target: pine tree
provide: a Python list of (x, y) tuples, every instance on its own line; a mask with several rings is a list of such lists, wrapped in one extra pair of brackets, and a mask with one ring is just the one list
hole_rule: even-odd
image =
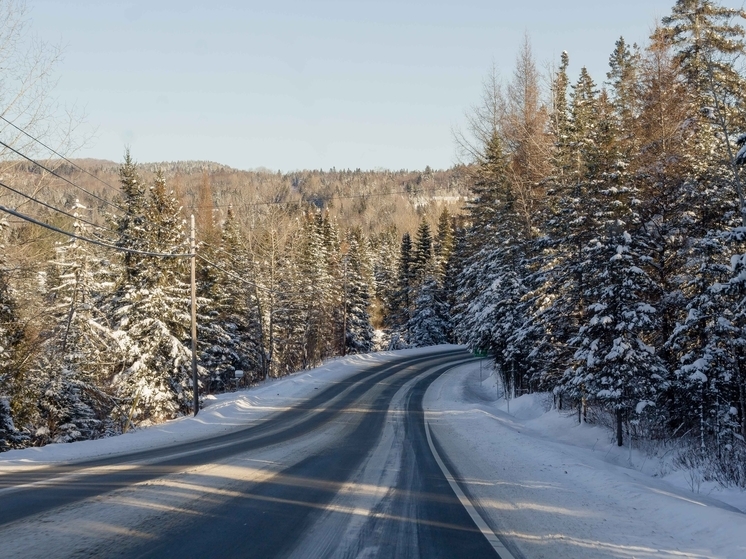
[[(40, 418), (44, 425), (36, 433), (36, 442), (69, 442), (97, 437), (112, 431), (108, 417), (115, 403), (113, 398), (105, 389), (111, 378), (110, 356), (115, 350), (115, 341), (101, 310), (104, 300), (114, 282), (111, 272), (87, 244), (72, 237), (68, 242), (58, 246), (51, 274), (55, 282), (49, 291), (53, 334), (44, 342), (42, 355), (33, 372), (41, 385), (39, 402)], [(86, 224), (79, 220), (74, 223), (75, 233), (83, 237), (91, 235)], [(75, 216), (86, 209), (76, 200), (73, 209)]]
[(244, 371), (244, 383), (265, 377), (265, 371), (261, 309), (252, 261), (242, 240), (235, 215), (230, 207), (223, 225), (219, 249), (214, 256), (222, 267), (211, 272), (214, 276), (210, 291), (199, 303), (203, 310), (208, 303), (212, 307), (202, 311), (199, 322), (198, 340), (203, 349), (200, 355), (201, 364), (211, 373), (210, 383), (216, 388), (227, 387), (234, 380), (236, 371)]
[(368, 275), (369, 264), (366, 262), (368, 258), (365, 241), (360, 230), (356, 229), (349, 234), (349, 247), (344, 259), (344, 293), (345, 353), (365, 353), (372, 350), (373, 330), (370, 320), (369, 310), (370, 304), (370, 285)]
[(415, 302), (415, 309), (409, 322), (407, 329), (410, 335), (410, 343), (416, 347), (423, 347), (447, 343), (449, 327), (448, 320), (448, 309), (442, 297), (441, 291), (435, 278), (431, 275), (426, 275)]
[(414, 253), (410, 234), (406, 231), (401, 240), (396, 282), (397, 288), (395, 295), (392, 299), (392, 305), (390, 313), (394, 327), (392, 338), (392, 349), (398, 349), (402, 343), (405, 347), (409, 342), (409, 336), (406, 329), (409, 322), (414, 301), (413, 295), (415, 286), (414, 263)]
[(10, 285), (5, 256), (5, 247), (3, 243), (7, 224), (4, 219), (0, 219), (0, 451), (22, 446), (30, 440), (28, 434), (20, 432), (16, 427), (13, 420), (14, 415), (19, 412), (19, 403), (15, 403), (22, 394), (25, 369), (23, 368), (26, 339), (26, 332), (23, 324), (18, 316), (15, 299)]
[(413, 252), (412, 271), (417, 287), (424, 281), (424, 278), (427, 273), (432, 273), (433, 261), (433, 240), (429, 224), (423, 217), (417, 231)]
[[(189, 411), (192, 405), (191, 352), (185, 344), (189, 341), (188, 287), (179, 278), (185, 273), (177, 260), (126, 253), (123, 274), (111, 305), (112, 323), (116, 325), (115, 337), (118, 343), (122, 371), (113, 378), (113, 386), (121, 402), (112, 413), (125, 429), (129, 420), (136, 423), (159, 422)], [(120, 174), (126, 212), (118, 222), (120, 247), (168, 254), (186, 252), (183, 219), (175, 199), (167, 193), (163, 176), (158, 174), (147, 196), (130, 157), (127, 153)]]
[(587, 248), (588, 259), (594, 263), (589, 275), (585, 298), (589, 302), (587, 317), (571, 344), (578, 348), (574, 355), (575, 367), (566, 374), (563, 384), (566, 391), (572, 396), (600, 402), (602, 406), (617, 413), (617, 440), (621, 447), (621, 418), (642, 410), (647, 404), (656, 404), (662, 391), (667, 374), (655, 348), (648, 344), (657, 326), (657, 310), (648, 303), (654, 296), (655, 284), (640, 266), (641, 262), (630, 235), (625, 231), (619, 233), (615, 231), (623, 227), (621, 221), (610, 225), (609, 238), (590, 243)]

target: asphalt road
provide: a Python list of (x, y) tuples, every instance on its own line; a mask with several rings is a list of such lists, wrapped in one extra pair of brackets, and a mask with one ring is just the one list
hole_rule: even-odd
[(496, 558), (500, 548), (488, 539), (454, 488), (458, 481), (446, 478), (443, 459), (433, 454), (439, 443), (428, 435), (421, 403), (426, 389), (440, 374), (470, 357), (463, 351), (450, 351), (432, 355), (409, 358), (367, 369), (325, 389), (301, 405), (273, 415), (260, 423), (214, 438), (98, 460), (0, 476), (0, 557), (270, 557)]

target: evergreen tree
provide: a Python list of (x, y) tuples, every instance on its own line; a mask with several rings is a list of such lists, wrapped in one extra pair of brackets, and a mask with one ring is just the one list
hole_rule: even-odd
[[(70, 442), (98, 437), (113, 430), (107, 417), (114, 406), (114, 399), (105, 389), (111, 378), (110, 354), (115, 350), (115, 340), (100, 309), (114, 281), (112, 273), (92, 251), (89, 245), (75, 238), (57, 247), (52, 273), (54, 284), (49, 291), (52, 323), (52, 334), (45, 342), (40, 360), (35, 366), (34, 374), (41, 384), (39, 407), (43, 427), (36, 432), (37, 442)], [(79, 220), (74, 223), (75, 234), (85, 237), (91, 235), (86, 224)], [(76, 217), (84, 208), (77, 200), (73, 209)]]
[[(508, 166), (503, 147), (503, 142), (496, 132), (490, 139), (486, 147), (484, 161), (477, 166), (470, 187), (473, 196), (468, 202), (466, 208), (469, 214), (470, 221), (472, 253), (488, 243), (495, 233), (498, 226), (498, 214), (507, 208), (507, 214), (512, 214), (515, 200), (508, 181)], [(518, 227), (518, 223), (504, 224)]]
[(413, 252), (412, 271), (417, 287), (421, 284), (426, 274), (432, 272), (433, 250), (433, 240), (430, 227), (426, 220), (423, 218), (418, 227)]
[(426, 275), (415, 302), (415, 307), (408, 325), (411, 344), (416, 347), (423, 347), (447, 343), (449, 327), (448, 322), (448, 309), (442, 298), (441, 291), (435, 278), (431, 275)]
[(211, 373), (210, 382), (217, 387), (229, 386), (238, 370), (244, 371), (244, 383), (264, 377), (261, 312), (252, 261), (242, 240), (234, 212), (229, 208), (222, 230), (219, 250), (214, 255), (222, 267), (211, 272), (214, 276), (210, 292), (200, 301), (202, 309), (209, 304), (207, 311), (202, 310), (197, 339), (203, 347), (200, 357), (201, 364)]
[(726, 165), (722, 177), (730, 173), (729, 190), (734, 191), (738, 199), (739, 226), (746, 226), (746, 197), (737, 164), (737, 148), (733, 145), (734, 135), (746, 130), (746, 80), (739, 70), (739, 60), (746, 52), (746, 34), (743, 26), (735, 21), (746, 19), (746, 13), (741, 9), (725, 8), (710, 0), (677, 0), (670, 15), (662, 19), (663, 27), (661, 31), (676, 51), (676, 58), (694, 95), (699, 111), (692, 119), (697, 123), (697, 134), (700, 145), (699, 155), (704, 162), (717, 153), (712, 149), (715, 144), (721, 144), (719, 163)]
[(570, 120), (568, 96), (569, 79), (567, 73), (569, 65), (569, 55), (565, 50), (561, 56), (561, 63), (553, 79), (551, 88), (552, 100), (552, 109), (550, 117), (550, 129), (554, 148), (550, 159), (554, 182), (562, 188), (567, 186), (569, 180), (572, 167)]
[[(589, 303), (587, 321), (582, 324), (571, 344), (578, 348), (574, 355), (575, 365), (566, 375), (563, 384), (566, 391), (577, 398), (586, 398), (600, 402), (602, 406), (617, 413), (617, 439), (621, 447), (621, 419), (631, 413), (641, 411), (646, 405), (657, 403), (667, 375), (654, 347), (648, 343), (657, 326), (657, 310), (649, 304), (656, 288), (655, 284), (640, 266), (640, 256), (636, 251), (630, 235), (625, 231), (618, 233), (611, 228), (608, 240), (591, 242), (587, 248), (588, 257), (594, 264), (588, 278), (588, 285), (585, 296)], [(616, 222), (616, 228), (624, 227), (621, 222)]]
[(371, 238), (372, 270), (375, 297), (372, 304), (372, 322), (376, 328), (389, 329), (395, 326), (396, 309), (394, 308), (397, 291), (397, 267), (399, 242), (397, 232), (392, 229)]
[(14, 424), (13, 416), (21, 411), (19, 400), (24, 391), (24, 361), (26, 334), (24, 326), (17, 314), (16, 302), (10, 285), (5, 252), (4, 240), (7, 223), (4, 219), (0, 219), (0, 451), (24, 445), (29, 439), (28, 435), (19, 431)]
[(621, 36), (615, 44), (615, 49), (610, 57), (607, 75), (608, 82), (611, 87), (611, 102), (614, 109), (616, 120), (615, 126), (619, 134), (620, 156), (628, 161), (639, 150), (636, 144), (637, 138), (635, 131), (637, 118), (639, 114), (639, 98), (638, 91), (640, 64), (640, 54), (637, 46), (633, 44), (632, 49)]
[[(275, 331), (274, 338), (276, 346), (276, 353), (275, 360), (276, 364), (275, 373), (278, 376), (300, 370), (304, 365), (306, 354), (305, 336), (307, 329), (305, 304), (301, 296), (300, 286), (305, 284), (301, 274), (298, 259), (295, 255), (287, 255), (282, 257), (278, 263), (278, 278), (276, 284), (277, 288), (273, 318)], [(299, 245), (301, 241), (299, 234), (290, 239), (289, 246)]]
[(307, 218), (304, 226), (297, 256), (298, 260), (299, 283), (295, 288), (299, 297), (298, 304), (302, 314), (303, 333), (302, 337), (303, 355), (302, 368), (308, 368), (317, 365), (324, 359), (332, 355), (338, 344), (333, 337), (335, 332), (334, 308), (341, 303), (341, 297), (334, 298), (335, 291), (332, 287), (334, 280), (329, 270), (330, 252), (333, 248), (325, 237), (323, 216), (317, 214)]
[(391, 315), (393, 319), (394, 328), (396, 336), (402, 337), (404, 344), (408, 343), (409, 338), (406, 327), (411, 317), (411, 311), (414, 301), (413, 295), (415, 286), (414, 263), (414, 255), (410, 233), (406, 232), (402, 237), (400, 247), (400, 252), (398, 262), (397, 279), (396, 283), (397, 287), (396, 293), (392, 301)]
[[(120, 401), (113, 414), (125, 429), (128, 422), (159, 422), (189, 411), (192, 406), (191, 352), (185, 345), (189, 340), (188, 286), (178, 279), (185, 272), (176, 259), (126, 253), (124, 270), (111, 305), (111, 322), (116, 325), (114, 334), (118, 342), (121, 371), (113, 378), (113, 386)], [(120, 174), (126, 212), (118, 221), (119, 247), (166, 254), (186, 252), (183, 219), (175, 199), (167, 193), (163, 176), (159, 173), (147, 196), (130, 157), (127, 153)]]
[[(118, 235), (117, 246), (131, 250), (144, 251), (148, 250), (146, 227), (147, 188), (141, 180), (137, 171), (137, 167), (131, 156), (129, 149), (125, 150), (124, 161), (119, 170), (119, 177), (122, 194), (122, 202), (125, 210), (124, 214), (115, 218), (116, 231)], [(135, 253), (127, 252), (123, 254), (124, 268), (124, 282), (133, 285), (139, 281), (140, 272), (146, 272), (150, 267), (144, 257)]]
[(345, 353), (365, 353), (372, 350), (373, 332), (368, 309), (370, 305), (370, 283), (367, 277), (368, 259), (365, 242), (361, 232), (358, 228), (349, 234), (349, 247), (344, 262), (345, 346)]
[(439, 217), (436, 237), (434, 243), (434, 258), (436, 275), (438, 279), (442, 279), (449, 261), (454, 250), (454, 238), (452, 218), (447, 208), (444, 208)]

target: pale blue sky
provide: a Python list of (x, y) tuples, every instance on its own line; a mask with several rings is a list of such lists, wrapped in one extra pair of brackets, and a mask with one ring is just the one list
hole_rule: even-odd
[(451, 129), (462, 124), (464, 112), (479, 99), (482, 81), (494, 61), (503, 75), (509, 77), (524, 31), (529, 33), (539, 65), (557, 61), (562, 50), (569, 51), (573, 76), (585, 64), (598, 83), (604, 80), (609, 55), (618, 36), (644, 43), (656, 18), (667, 15), (675, 0), (571, 0), (559, 1), (445, 0), (249, 1), (227, 0), (27, 0), (35, 33), (43, 39), (66, 45), (56, 93), (61, 103), (85, 108), (88, 124), (97, 129), (95, 137), (76, 156), (120, 160), (126, 144), (138, 161), (206, 159), (245, 169), (260, 167), (285, 171), (304, 168), (447, 168), (457, 161)]

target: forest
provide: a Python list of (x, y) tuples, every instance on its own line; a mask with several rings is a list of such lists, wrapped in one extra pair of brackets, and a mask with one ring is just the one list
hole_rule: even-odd
[(192, 404), (188, 217), (194, 213), (197, 225), (198, 357), (201, 395), (309, 368), (337, 355), (453, 342), (489, 356), (509, 398), (533, 391), (552, 392), (556, 408), (610, 428), (618, 443), (675, 449), (681, 466), (696, 467), (721, 484), (746, 487), (746, 217), (742, 173), (746, 155), (745, 12), (705, 0), (678, 0), (641, 47), (617, 39), (604, 81), (596, 82), (584, 67), (572, 71), (566, 51), (546, 75), (535, 62), (528, 37), (520, 47), (511, 76), (491, 72), (455, 141), (463, 163), (445, 171), (240, 171), (204, 161), (137, 165), (128, 151), (119, 165), (103, 161), (25, 158), (5, 152), (0, 199), (0, 450), (107, 436), (190, 412)]

